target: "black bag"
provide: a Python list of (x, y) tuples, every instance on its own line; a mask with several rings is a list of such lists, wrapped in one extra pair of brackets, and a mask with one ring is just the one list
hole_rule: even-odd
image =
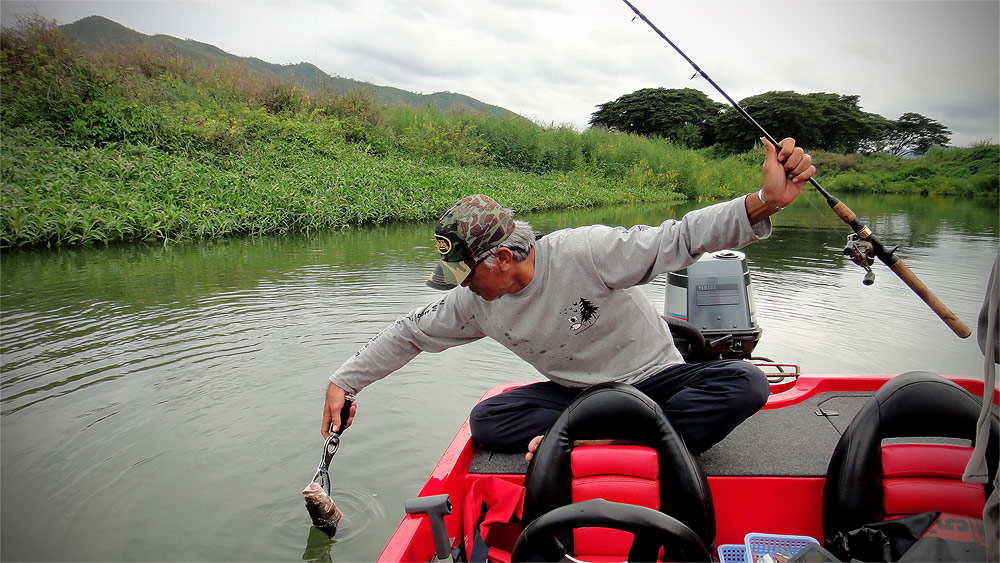
[(869, 524), (855, 530), (839, 533), (825, 545), (829, 551), (843, 561), (858, 560), (866, 562), (924, 562), (931, 561), (986, 562), (984, 529), (982, 520), (960, 515), (936, 512), (927, 512), (911, 516)]

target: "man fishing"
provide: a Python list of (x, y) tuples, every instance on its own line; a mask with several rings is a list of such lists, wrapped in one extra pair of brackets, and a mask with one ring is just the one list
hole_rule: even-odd
[[(777, 147), (762, 137), (765, 148), (762, 189), (736, 199), (689, 212), (680, 220), (670, 219), (655, 227), (616, 228), (599, 225), (555, 231), (537, 239), (530, 225), (513, 219), (513, 212), (484, 195), (464, 197), (444, 214), (436, 226), (435, 238), (442, 258), (427, 283), (432, 287), (449, 290), (442, 299), (409, 313), (381, 332), (332, 374), (326, 396), (321, 433), (327, 437), (333, 421), (339, 421), (345, 393), (353, 393), (397, 370), (422, 351), (435, 352), (490, 336), (534, 367), (548, 380), (525, 385), (480, 402), (469, 415), (472, 437), (490, 448), (525, 451), (532, 439), (545, 433), (561, 412), (584, 388), (608, 381), (630, 383), (656, 401), (694, 454), (707, 450), (763, 406), (770, 391), (764, 373), (752, 363), (736, 360), (686, 364), (673, 342), (667, 326), (638, 285), (648, 283), (658, 275), (690, 266), (703, 253), (741, 247), (771, 235), (769, 216), (793, 202), (815, 171), (810, 157), (788, 137)], [(345, 426), (352, 424), (353, 411)]]

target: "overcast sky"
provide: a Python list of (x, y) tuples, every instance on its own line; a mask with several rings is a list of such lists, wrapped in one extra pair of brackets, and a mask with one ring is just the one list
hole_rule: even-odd
[[(98, 14), (144, 34), (166, 34), (212, 44), (230, 53), (282, 64), (307, 61), (328, 73), (422, 93), (452, 90), (513, 111), (542, 124), (569, 124), (583, 131), (596, 105), (645, 87), (698, 88), (717, 101), (725, 101), (704, 79), (691, 79), (693, 69), (619, 0), (456, 0), (92, 1), (0, 1), (0, 13), (5, 27), (19, 14), (32, 10), (61, 24)], [(952, 144), (962, 146), (985, 140), (1000, 142), (1000, 0), (964, 1), (837, 1), (633, 0), (635, 5), (735, 100), (772, 90), (859, 95), (863, 110), (894, 119), (907, 112), (916, 112), (942, 123), (953, 132)]]

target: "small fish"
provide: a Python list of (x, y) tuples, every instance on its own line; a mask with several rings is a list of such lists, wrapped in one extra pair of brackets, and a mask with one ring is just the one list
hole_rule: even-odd
[(307, 510), (314, 526), (332, 538), (335, 534), (343, 514), (336, 506), (333, 500), (328, 496), (320, 485), (314, 482), (308, 485), (302, 492)]

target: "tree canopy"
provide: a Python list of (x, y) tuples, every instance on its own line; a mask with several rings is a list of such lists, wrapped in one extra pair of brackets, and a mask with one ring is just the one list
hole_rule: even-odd
[(624, 95), (613, 101), (598, 105), (598, 110), (592, 114), (589, 125), (648, 136), (659, 136), (670, 139), (688, 148), (699, 148), (713, 144), (715, 140), (716, 119), (725, 106), (712, 100), (701, 91), (689, 88), (682, 89), (646, 88)]
[[(843, 153), (887, 152), (898, 155), (907, 153), (924, 154), (931, 146), (948, 144), (950, 131), (932, 119), (915, 113), (905, 113), (896, 121), (861, 110), (859, 96), (823, 92), (802, 94), (791, 91), (772, 91), (742, 99), (739, 103), (759, 124), (776, 137), (794, 137), (801, 146)], [(700, 91), (693, 89), (646, 88), (624, 95), (613, 101), (598, 105), (590, 120), (590, 125), (648, 136), (660, 136), (690, 148), (699, 148), (717, 143), (728, 151), (741, 152), (750, 149), (761, 135), (756, 128), (746, 121), (735, 108), (713, 101)]]
[(945, 146), (950, 140), (951, 131), (941, 124), (934, 120), (917, 113), (910, 112), (904, 114), (887, 128), (884, 138), (887, 152), (897, 155), (901, 155), (911, 152), (918, 155), (924, 154), (931, 146)]
[[(859, 108), (859, 96), (828, 93), (799, 94), (791, 91), (773, 91), (740, 100), (739, 104), (767, 130), (777, 138), (794, 137), (801, 146), (845, 153), (856, 152), (864, 140), (872, 138), (877, 132), (870, 116)], [(748, 150), (760, 136), (759, 132), (731, 106), (718, 119), (717, 135), (720, 140), (730, 150), (739, 151)]]

